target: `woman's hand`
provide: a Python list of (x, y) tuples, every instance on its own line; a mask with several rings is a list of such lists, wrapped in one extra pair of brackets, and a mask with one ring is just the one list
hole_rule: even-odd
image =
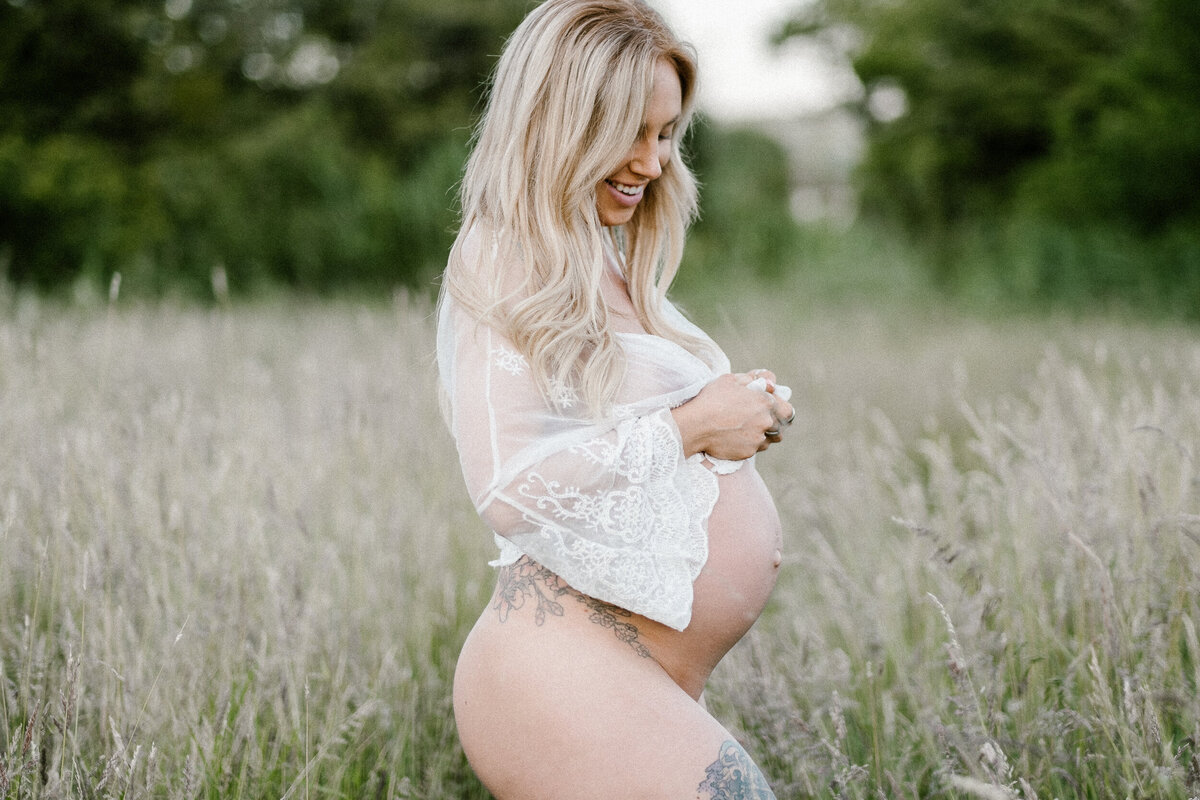
[[(672, 411), (682, 436), (685, 457), (702, 451), (718, 459), (736, 460), (745, 459), (781, 440), (781, 428), (793, 418), (795, 411), (788, 401), (775, 393), (775, 376), (767, 370), (756, 370), (751, 372), (724, 375), (711, 382), (695, 397)], [(764, 381), (765, 389), (749, 385), (757, 380)]]

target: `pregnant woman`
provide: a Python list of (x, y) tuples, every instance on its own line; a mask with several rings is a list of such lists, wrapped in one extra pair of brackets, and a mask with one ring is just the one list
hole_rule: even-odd
[(678, 151), (693, 108), (697, 73), (693, 55), (642, 0), (547, 0), (531, 12), (504, 48), (462, 186), (463, 222), (445, 273), (439, 308), (438, 362), (448, 417), (471, 498), (499, 545), (496, 591), (465, 643), (455, 674), (454, 706), (459, 735), (472, 768), (498, 800), (774, 798), (766, 779), (726, 729), (706, 711), (701, 693), (716, 664), (756, 621), (774, 585), (781, 560), (780, 521), (752, 457), (777, 441), (795, 413), (768, 370), (732, 374), (723, 352), (665, 299), (696, 204), (696, 186)]

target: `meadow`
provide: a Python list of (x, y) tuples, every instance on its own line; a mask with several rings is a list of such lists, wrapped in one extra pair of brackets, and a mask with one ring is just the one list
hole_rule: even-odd
[[(455, 455), (438, 413), (430, 304), (401, 293), (388, 301), (272, 299), (211, 309), (168, 302), (71, 305), (7, 295), (0, 304), (0, 798), (486, 798), (456, 745), (449, 689), (457, 649), (490, 593), (492, 544), (465, 497)], [(728, 350), (736, 368), (771, 367), (794, 389), (800, 416), (783, 443), (758, 458), (785, 525), (786, 556), (780, 582), (764, 617), (719, 668), (708, 691), (710, 708), (745, 743), (784, 798), (1193, 798), (1200, 795), (1200, 329), (1110, 316), (992, 315), (953, 308), (930, 297), (814, 299), (805, 284), (784, 282), (695, 295), (688, 308)]]

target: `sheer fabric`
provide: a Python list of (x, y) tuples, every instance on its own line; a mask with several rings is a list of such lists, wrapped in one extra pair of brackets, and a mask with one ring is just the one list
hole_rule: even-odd
[[(595, 420), (567, 387), (559, 387), (546, 399), (535, 383), (528, 362), (502, 333), (472, 317), (447, 295), (440, 304), (438, 326), (438, 368), (448, 404), (448, 422), (456, 442), (467, 488), (478, 512), (494, 533), (500, 553), (493, 565), (513, 564), (523, 553), (553, 571), (578, 591), (682, 630), (691, 620), (693, 582), (707, 561), (707, 521), (719, 495), (716, 473), (734, 472), (743, 462), (724, 462), (698, 454), (686, 459), (671, 409), (694, 397), (706, 384), (729, 369), (729, 361), (714, 343), (707, 362), (669, 340), (647, 334), (617, 333), (626, 357), (626, 376), (610, 415)], [(669, 304), (665, 312), (678, 329), (712, 342)]]

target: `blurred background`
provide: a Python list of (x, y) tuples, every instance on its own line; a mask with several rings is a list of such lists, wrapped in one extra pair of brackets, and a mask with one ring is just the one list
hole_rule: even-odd
[[(703, 187), (703, 215), (693, 232), (680, 289), (699, 292), (734, 276), (813, 287), (813, 293), (891, 293), (899, 286), (1001, 308), (1100, 309), (1200, 320), (1200, 2), (1182, 0), (651, 0), (701, 52), (704, 114), (687, 144)], [(15, 289), (78, 297), (105, 292), (119, 272), (123, 294), (210, 299), (286, 290), (314, 294), (432, 290), (454, 234), (456, 186), (488, 74), (505, 38), (532, 4), (524, 0), (0, 0), (0, 276)]]

